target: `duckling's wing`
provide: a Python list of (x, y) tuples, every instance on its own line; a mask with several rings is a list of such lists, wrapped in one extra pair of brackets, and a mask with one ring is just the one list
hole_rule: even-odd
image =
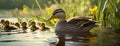
[(89, 21), (90, 18), (85, 17), (87, 18), (83, 17), (77, 17), (75, 18), (74, 18), (68, 21), (68, 23), (73, 25), (80, 26), (85, 22)]

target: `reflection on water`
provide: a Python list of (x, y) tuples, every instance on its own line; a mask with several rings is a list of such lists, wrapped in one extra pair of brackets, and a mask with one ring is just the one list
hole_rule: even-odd
[[(56, 38), (54, 33), (53, 32), (49, 32), (45, 31), (47, 32), (40, 32), (32, 33), (34, 32), (29, 33), (25, 33), (11, 32), (0, 32), (0, 36), (1, 34), (0, 39), (0, 46), (17, 46), (15, 45), (20, 46), (55, 46), (57, 41), (57, 38)], [(70, 41), (66, 41), (66, 42), (65, 46), (87, 46), (90, 44), (86, 42), (81, 41), (83, 42)], [(8, 35), (9, 34), (11, 35)], [(50, 39), (51, 39), (51, 40), (50, 41)]]
[(17, 42), (19, 40), (1, 40), (0, 42)]

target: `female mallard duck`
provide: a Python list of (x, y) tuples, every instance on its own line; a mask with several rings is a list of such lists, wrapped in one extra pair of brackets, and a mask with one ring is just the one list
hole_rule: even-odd
[(30, 30), (33, 32), (37, 30), (38, 29), (40, 28), (36, 27), (36, 23), (34, 21), (32, 22), (31, 22), (29, 26), (30, 26)]
[[(86, 36), (90, 35), (90, 34), (89, 30), (92, 29), (91, 26), (94, 27), (94, 26), (96, 22), (90, 20), (83, 17), (78, 17), (74, 18), (69, 21), (66, 21), (66, 15), (63, 9), (56, 9), (53, 13), (53, 15), (47, 20), (50, 20), (54, 18), (58, 18), (59, 19), (55, 26), (55, 32), (59, 39), (59, 41), (57, 45), (58, 46), (64, 46), (65, 42), (65, 38), (64, 38), (66, 34), (69, 34), (81, 36)], [(89, 21), (90, 21), (90, 22), (89, 23)], [(81, 23), (82, 23), (82, 24), (81, 25)], [(84, 23), (86, 24), (83, 24)], [(83, 27), (84, 27), (84, 28), (83, 29)]]
[(51, 29), (50, 28), (45, 26), (45, 23), (41, 23), (40, 25), (41, 29), (39, 30), (44, 31)]
[(10, 32), (12, 30), (16, 30), (18, 28), (14, 26), (11, 26), (9, 21), (5, 21), (3, 28), (6, 32)]

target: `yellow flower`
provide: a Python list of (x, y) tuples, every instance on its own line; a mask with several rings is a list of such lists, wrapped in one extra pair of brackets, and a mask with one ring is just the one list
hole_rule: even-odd
[(24, 4), (23, 9), (23, 13), (27, 13), (28, 11), (27, 5), (26, 7)]
[(89, 10), (91, 14), (95, 14), (97, 10), (97, 6), (95, 6), (89, 9)]
[(46, 6), (46, 10), (49, 12), (52, 12), (53, 8), (47, 7)]

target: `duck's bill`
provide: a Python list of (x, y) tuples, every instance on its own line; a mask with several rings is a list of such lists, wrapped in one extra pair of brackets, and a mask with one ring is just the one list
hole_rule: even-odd
[(54, 17), (52, 16), (48, 19), (46, 20), (48, 21), (54, 19)]
[(46, 20), (48, 21), (52, 19), (53, 18), (51, 17)]

